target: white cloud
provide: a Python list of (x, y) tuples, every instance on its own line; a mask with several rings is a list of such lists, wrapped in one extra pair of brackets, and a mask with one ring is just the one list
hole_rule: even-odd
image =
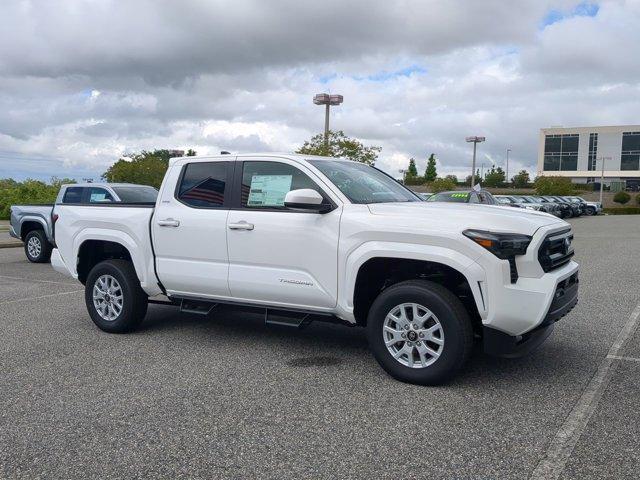
[[(639, 39), (640, 5), (634, 1), (603, 1), (598, 8), (579, 9), (596, 15), (572, 15), (580, 1), (520, 1), (517, 8), (507, 8), (505, 2), (391, 0), (379, 3), (332, 0), (321, 4), (288, 0), (266, 3), (255, 0), (170, 2), (97, 0), (56, 2), (17, 0), (3, 3), (4, 27), (0, 32), (0, 175), (86, 175), (87, 170), (99, 174), (121, 154), (152, 148), (193, 148), (202, 153), (230, 151), (292, 150), (323, 128), (323, 111), (311, 102), (313, 94), (328, 90), (345, 95), (345, 104), (332, 110), (331, 126), (370, 144), (383, 146), (379, 166), (394, 174), (414, 156), (422, 174), (429, 153), (437, 153), (439, 173), (470, 174), (471, 148), (463, 140), (466, 135), (486, 135), (487, 142), (479, 145), (479, 156), (504, 166), (506, 149), (511, 147), (510, 173), (522, 168), (534, 169), (539, 128), (554, 125), (638, 123), (640, 58), (632, 52)], [(548, 26), (543, 21), (553, 9), (563, 13)]]

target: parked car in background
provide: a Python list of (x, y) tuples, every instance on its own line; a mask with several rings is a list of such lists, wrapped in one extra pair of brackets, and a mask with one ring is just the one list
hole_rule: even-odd
[(567, 210), (567, 215), (563, 215), (561, 207), (556, 204), (556, 203), (545, 200), (540, 197), (523, 195), (518, 195), (513, 197), (522, 202), (525, 207), (531, 209), (545, 212), (561, 218), (569, 215)]
[(507, 206), (518, 208), (525, 208), (523, 204), (514, 197), (507, 195), (494, 195), (494, 199), (495, 199), (498, 205), (502, 205)]
[(589, 216), (596, 215), (602, 212), (602, 204), (599, 202), (591, 202), (586, 200), (581, 197), (575, 196), (565, 196), (565, 198), (571, 201), (576, 201), (581, 203), (583, 207), (583, 213)]
[(559, 204), (564, 204), (569, 206), (570, 210), (570, 217), (578, 217), (582, 215), (582, 210), (579, 204), (573, 203), (567, 200), (560, 196), (547, 196), (543, 197), (556, 202)]
[[(52, 214), (53, 204), (47, 205), (15, 205), (10, 207), (10, 235), (23, 241), (26, 256), (29, 261), (36, 263), (41, 263), (49, 261), (53, 245), (53, 223)], [(155, 203), (158, 191), (152, 187), (143, 185), (127, 184), (87, 183), (85, 184), (68, 184), (62, 185), (56, 200), (57, 204), (128, 203), (134, 204), (149, 203)]]
[(424, 201), (427, 201), (433, 194), (434, 193), (424, 192), (414, 192), (416, 195)]
[(491, 193), (485, 190), (468, 190), (464, 191), (448, 191), (436, 193), (427, 199), (428, 202), (441, 202), (466, 203), (496, 205), (497, 203), (495, 199)]
[(562, 202), (550, 196), (539, 196), (538, 198), (542, 201), (554, 204), (559, 208), (561, 213), (560, 218), (568, 218), (573, 216), (573, 210), (570, 204), (566, 202)]

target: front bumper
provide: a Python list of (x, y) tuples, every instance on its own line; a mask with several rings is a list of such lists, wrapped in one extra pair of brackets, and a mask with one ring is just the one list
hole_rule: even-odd
[(9, 231), (9, 235), (14, 238), (21, 240), (20, 236), (15, 232), (13, 225), (10, 225)]
[(559, 282), (556, 287), (552, 301), (542, 322), (535, 328), (521, 335), (510, 335), (497, 329), (487, 326), (483, 326), (483, 347), (486, 354), (510, 358), (519, 357), (527, 354), (544, 342), (552, 332), (556, 322), (570, 312), (578, 302), (578, 292), (579, 280), (577, 271), (569, 277)]

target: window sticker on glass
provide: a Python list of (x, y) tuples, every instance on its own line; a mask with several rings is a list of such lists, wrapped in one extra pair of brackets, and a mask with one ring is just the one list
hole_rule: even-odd
[(292, 175), (253, 175), (251, 183), (247, 206), (251, 207), (262, 206), (284, 206), (284, 199), (286, 195), (291, 189), (292, 179)]
[(90, 196), (90, 202), (100, 202), (109, 201), (106, 197), (106, 192), (92, 192)]

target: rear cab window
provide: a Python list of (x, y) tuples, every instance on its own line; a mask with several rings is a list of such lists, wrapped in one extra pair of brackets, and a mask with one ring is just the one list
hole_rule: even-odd
[(65, 192), (64, 196), (61, 203), (82, 203), (82, 199), (84, 191), (84, 187), (68, 187)]
[(122, 203), (155, 203), (158, 193), (156, 189), (150, 186), (114, 186), (112, 187)]
[(175, 195), (177, 200), (186, 205), (197, 208), (220, 208), (224, 206), (227, 195), (229, 180), (229, 174), (231, 162), (225, 161), (220, 161), (216, 162), (197, 162), (186, 164), (183, 168), (178, 184)]

